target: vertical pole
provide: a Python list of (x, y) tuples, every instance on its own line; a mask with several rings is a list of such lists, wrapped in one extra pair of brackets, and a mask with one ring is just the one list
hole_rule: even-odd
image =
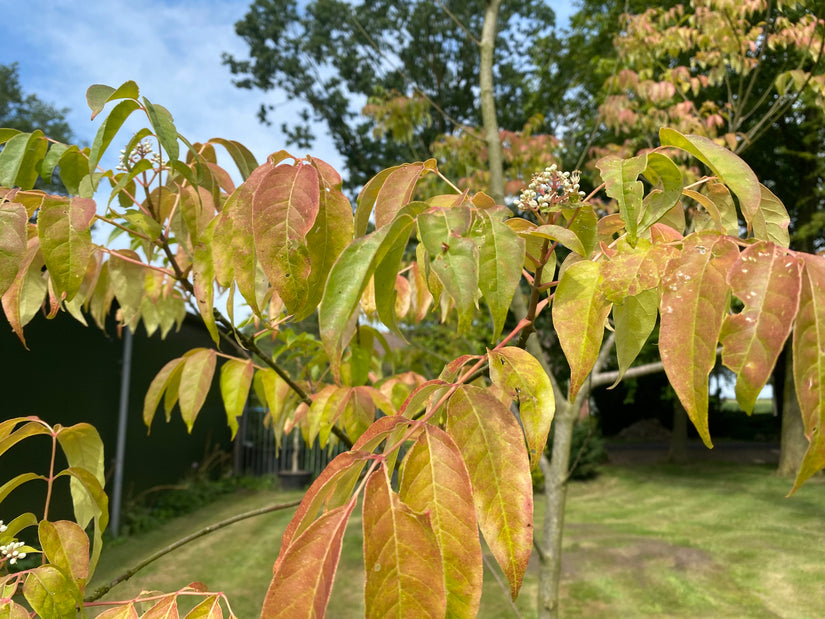
[(122, 498), (123, 473), (125, 458), (126, 432), (128, 417), (131, 369), (133, 343), (131, 330), (127, 327), (124, 331), (123, 344), (123, 358), (121, 372), (121, 383), (119, 407), (116, 450), (110, 525), (112, 534), (116, 537), (119, 533), (120, 517)]

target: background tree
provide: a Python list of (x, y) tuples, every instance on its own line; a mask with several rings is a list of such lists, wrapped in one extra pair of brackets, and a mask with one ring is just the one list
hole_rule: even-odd
[[(358, 188), (380, 169), (404, 160), (427, 160), (435, 138), (482, 126), (478, 96), (479, 53), (478, 47), (485, 2), (403, 0), (353, 3), (336, 0), (315, 0), (299, 10), (295, 0), (256, 0), (243, 20), (236, 24), (236, 32), (250, 45), (250, 59), (225, 57), (239, 87), (265, 91), (283, 90), (289, 100), (303, 101), (307, 105), (304, 125), (284, 128), (293, 143), (304, 149), (314, 138), (309, 121), (322, 122), (345, 161), (347, 187)], [(550, 119), (547, 101), (540, 98), (536, 78), (539, 68), (525, 53), (531, 42), (550, 32), (555, 14), (543, 1), (531, 0), (504, 3), (498, 22), (495, 95), (501, 106), (500, 126), (511, 131), (520, 130), (537, 112)], [(268, 123), (277, 113), (277, 103), (267, 102), (261, 106), (261, 119)], [(365, 118), (360, 112), (365, 106), (373, 115)], [(545, 127), (533, 129), (535, 133), (546, 133)]]
[(9, 65), (0, 65), (0, 119), (0, 126), (26, 132), (30, 132), (39, 129), (51, 138), (59, 142), (69, 143), (72, 139), (72, 133), (66, 118), (68, 108), (59, 109), (50, 104), (43, 101), (35, 94), (25, 94), (20, 82), (17, 62)]

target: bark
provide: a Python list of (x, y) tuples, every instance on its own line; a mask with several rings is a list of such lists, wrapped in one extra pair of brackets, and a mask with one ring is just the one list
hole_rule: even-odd
[(780, 456), (777, 474), (781, 476), (790, 477), (795, 477), (808, 447), (808, 442), (804, 434), (804, 429), (801, 411), (796, 397), (793, 374), (793, 365), (786, 353), (784, 383), (782, 391), (782, 418)]
[(688, 461), (687, 448), (687, 440), (688, 418), (684, 407), (681, 403), (678, 398), (674, 397), (673, 406), (673, 425), (671, 435), (669, 452), (667, 458), (669, 462), (677, 464), (686, 464)]
[(480, 92), (482, 117), (485, 140), (487, 144), (491, 196), (499, 205), (504, 203), (503, 156), (499, 133), (494, 95), (493, 71), (495, 39), (500, 0), (489, 0), (486, 6), (480, 46)]

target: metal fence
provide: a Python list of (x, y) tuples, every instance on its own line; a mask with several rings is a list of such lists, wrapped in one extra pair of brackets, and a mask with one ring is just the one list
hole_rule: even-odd
[[(292, 434), (282, 437), (280, 449), (277, 448), (273, 429), (265, 425), (266, 412), (260, 408), (248, 408), (240, 420), (238, 434), (236, 438), (234, 467), (236, 474), (261, 475), (277, 473), (281, 471), (290, 471), (294, 446)], [(312, 446), (307, 446), (299, 436), (298, 447), (298, 459), (299, 469), (311, 472), (316, 478), (330, 461), (341, 452), (346, 451), (346, 446), (339, 444), (322, 448), (317, 439)], [(297, 427), (292, 433), (301, 433)]]

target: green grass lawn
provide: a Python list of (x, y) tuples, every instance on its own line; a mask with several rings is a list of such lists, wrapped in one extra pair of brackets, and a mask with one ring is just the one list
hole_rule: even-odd
[[(744, 465), (704, 464), (680, 468), (668, 466), (609, 467), (597, 480), (572, 484), (569, 494), (562, 589), (562, 615), (568, 617), (767, 617), (812, 618), (825, 616), (825, 563), (819, 554), (825, 543), (825, 480), (813, 479), (792, 498), (785, 498), (791, 482), (773, 476), (771, 467)], [(175, 590), (195, 580), (227, 593), (239, 618), (257, 617), (284, 529), (291, 515), (291, 509), (238, 523), (183, 547), (112, 590), (108, 599), (128, 599), (143, 589)], [(271, 492), (237, 493), (212, 506), (105, 549), (92, 588), (106, 582), (144, 556), (209, 523), (270, 503), (293, 500), (300, 495)], [(342, 557), (327, 617), (341, 619), (363, 616), (363, 568), (361, 564), (361, 518), (356, 511), (344, 542)], [(481, 618), (518, 617), (491, 569), (486, 569)], [(535, 617), (536, 566), (532, 560), (517, 605), (521, 617)], [(537, 496), (537, 530), (543, 510), (542, 497)]]

